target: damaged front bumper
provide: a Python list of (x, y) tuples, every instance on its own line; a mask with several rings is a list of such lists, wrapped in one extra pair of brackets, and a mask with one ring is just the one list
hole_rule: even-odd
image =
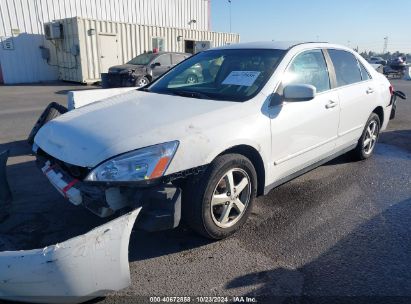
[[(57, 190), (75, 205), (83, 205), (105, 215), (111, 215), (116, 210), (120, 209), (124, 212), (124, 206), (134, 210), (124, 215), (119, 217), (84, 234), (59, 243), (38, 249), (0, 252), (0, 299), (38, 303), (79, 303), (128, 287), (130, 283), (130, 275), (128, 259), (128, 251), (130, 236), (133, 226), (149, 231), (158, 231), (177, 227), (181, 217), (181, 189), (174, 187), (171, 183), (154, 185), (144, 188), (134, 187), (99, 186), (88, 184), (80, 180), (76, 180), (56, 163), (39, 157), (37, 161), (42, 171)], [(10, 193), (5, 172), (8, 153), (1, 154), (4, 159), (0, 163), (0, 183), (5, 187), (0, 187), (1, 197), (6, 198), (5, 202), (10, 203), (11, 199)], [(0, 209), (5, 209), (6, 204), (2, 204)]]
[(181, 190), (170, 183), (159, 183), (151, 185), (121, 184), (100, 184), (85, 182), (76, 178), (66, 170), (63, 167), (58, 161), (37, 155), (37, 163), (40, 169), (50, 182), (58, 191), (62, 195), (73, 204), (77, 206), (82, 205), (95, 214), (102, 218), (112, 216), (116, 211), (135, 208), (142, 207), (141, 215), (137, 223), (137, 227), (150, 232), (157, 231), (161, 231), (175, 228), (179, 225), (181, 217)]
[(0, 298), (8, 300), (21, 301), (36, 303), (80, 303), (107, 293), (125, 288), (130, 285), (130, 276), (128, 260), (128, 251), (130, 235), (135, 221), (141, 210), (140, 207), (134, 211), (96, 228), (85, 234), (55, 245), (39, 249), (23, 251), (0, 252)]

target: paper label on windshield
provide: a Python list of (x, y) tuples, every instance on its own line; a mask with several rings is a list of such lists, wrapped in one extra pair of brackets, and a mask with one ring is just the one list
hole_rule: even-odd
[(222, 84), (225, 85), (232, 85), (245, 86), (249, 87), (252, 86), (260, 74), (262, 72), (256, 71), (232, 71), (228, 76), (223, 82)]

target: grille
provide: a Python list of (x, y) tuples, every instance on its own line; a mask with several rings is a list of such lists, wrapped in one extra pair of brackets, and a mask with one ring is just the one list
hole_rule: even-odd
[(136, 85), (131, 81), (129, 74), (121, 74), (113, 73), (109, 73), (108, 75), (108, 79), (109, 87), (128, 87)]
[(74, 165), (64, 162), (55, 158), (44, 151), (40, 149), (38, 149), (37, 154), (43, 158), (50, 161), (52, 164), (56, 164), (61, 167), (64, 171), (72, 177), (79, 180), (84, 180), (90, 172), (91, 170), (87, 168)]

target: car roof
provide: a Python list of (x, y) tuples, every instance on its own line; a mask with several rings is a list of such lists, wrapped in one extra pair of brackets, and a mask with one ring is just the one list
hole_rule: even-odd
[(177, 54), (184, 55), (188, 55), (192, 56), (192, 54), (188, 53), (176, 52), (172, 52), (160, 51), (162, 52), (152, 53), (154, 55), (172, 54)]
[(346, 47), (338, 45), (325, 42), (295, 41), (271, 41), (267, 42), (257, 42), (241, 43), (223, 46), (215, 48), (213, 49), (267, 49), (288, 50), (297, 46), (309, 45), (313, 47), (324, 47), (332, 48), (347, 49)]

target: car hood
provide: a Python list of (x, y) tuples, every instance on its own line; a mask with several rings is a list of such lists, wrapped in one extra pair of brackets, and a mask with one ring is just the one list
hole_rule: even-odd
[(122, 71), (139, 70), (144, 68), (144, 66), (140, 65), (126, 64), (122, 64), (124, 65), (120, 65), (114, 66), (109, 69), (109, 73), (118, 73)]
[(79, 166), (91, 168), (110, 158), (126, 152), (157, 144), (176, 140), (183, 141), (201, 138), (207, 129), (227, 121), (234, 112), (228, 109), (239, 104), (231, 102), (198, 99), (136, 91), (126, 93), (109, 98), (69, 112), (45, 124), (39, 131), (35, 138), (35, 142), (43, 151), (56, 158), (67, 163)]

